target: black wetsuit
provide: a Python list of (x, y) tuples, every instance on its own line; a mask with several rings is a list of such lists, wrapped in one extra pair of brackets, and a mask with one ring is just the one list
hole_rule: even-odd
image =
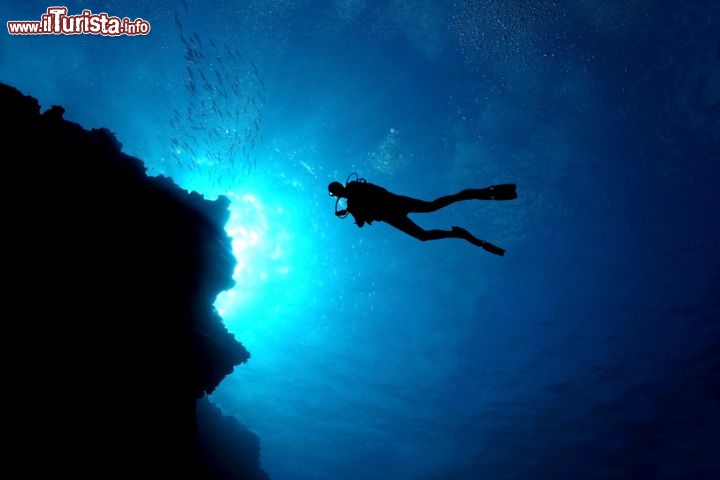
[(371, 183), (360, 181), (352, 181), (347, 183), (346, 187), (347, 205), (347, 212), (353, 216), (357, 225), (361, 228), (365, 223), (370, 224), (374, 221), (382, 221), (393, 210), (397, 209), (397, 200), (399, 196), (392, 193), (386, 189), (377, 185)]
[(474, 236), (463, 228), (455, 226), (450, 230), (443, 230), (437, 229), (425, 230), (408, 218), (408, 213), (424, 213), (433, 212), (453, 203), (466, 200), (510, 200), (516, 198), (515, 184), (508, 184), (496, 185), (480, 189), (465, 189), (455, 194), (443, 196), (431, 201), (427, 201), (393, 193), (380, 186), (361, 180), (348, 182), (345, 187), (345, 196), (347, 200), (346, 211), (353, 216), (358, 227), (362, 227), (375, 221), (383, 221), (403, 232), (422, 241), (435, 240), (445, 238), (459, 238), (464, 239), (497, 255), (504, 255), (504, 250)]

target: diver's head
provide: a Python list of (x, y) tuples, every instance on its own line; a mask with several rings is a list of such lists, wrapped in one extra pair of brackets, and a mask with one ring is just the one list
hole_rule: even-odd
[(331, 196), (340, 197), (344, 197), (345, 192), (345, 188), (340, 182), (334, 181), (328, 185), (328, 189), (329, 193)]

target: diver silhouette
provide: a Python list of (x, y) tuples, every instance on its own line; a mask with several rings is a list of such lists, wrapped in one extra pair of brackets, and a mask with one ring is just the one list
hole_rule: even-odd
[[(505, 250), (486, 241), (479, 239), (463, 228), (454, 225), (451, 230), (425, 230), (408, 218), (408, 214), (433, 212), (456, 202), (468, 200), (511, 200), (517, 198), (516, 184), (500, 184), (477, 189), (465, 189), (455, 194), (443, 196), (431, 201), (427, 201), (393, 193), (388, 190), (351, 174), (344, 185), (336, 180), (328, 185), (329, 194), (337, 198), (335, 208), (335, 215), (343, 219), (349, 214), (354, 217), (356, 225), (360, 228), (375, 221), (382, 221), (411, 236), (422, 241), (455, 238), (463, 239), (491, 253), (504, 256)], [(338, 211), (338, 205), (341, 198), (346, 198), (346, 208)], [(357, 179), (349, 181), (353, 175)]]

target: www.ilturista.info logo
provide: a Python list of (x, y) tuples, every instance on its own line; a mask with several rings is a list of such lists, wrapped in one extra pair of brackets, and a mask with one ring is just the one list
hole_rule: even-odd
[(80, 15), (67, 15), (67, 7), (49, 7), (46, 13), (42, 15), (40, 21), (7, 21), (8, 32), (13, 35), (82, 34), (89, 34), (113, 36), (128, 35), (147, 35), (150, 31), (150, 23), (140, 18), (131, 21), (128, 17), (122, 18), (110, 16), (106, 13), (94, 14), (88, 9), (83, 10)]

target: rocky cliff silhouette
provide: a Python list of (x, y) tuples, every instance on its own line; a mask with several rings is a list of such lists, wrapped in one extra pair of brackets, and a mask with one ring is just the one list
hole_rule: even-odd
[[(179, 188), (168, 178), (147, 176), (142, 161), (122, 153), (120, 144), (108, 129), (87, 130), (63, 119), (64, 110), (56, 105), (42, 113), (38, 101), (7, 85), (0, 84), (3, 197), (4, 310), (3, 317), (5, 404), (8, 421), (5, 429), (4, 476), (95, 478), (136, 478), (267, 479), (259, 464), (259, 439), (235, 420), (222, 415), (206, 398), (230, 372), (249, 358), (249, 353), (226, 329), (212, 305), (217, 294), (233, 285), (232, 272), (235, 264), (229, 239), (223, 228), (228, 216), (228, 200), (222, 197), (212, 202)], [(93, 108), (89, 91), (88, 108)]]

